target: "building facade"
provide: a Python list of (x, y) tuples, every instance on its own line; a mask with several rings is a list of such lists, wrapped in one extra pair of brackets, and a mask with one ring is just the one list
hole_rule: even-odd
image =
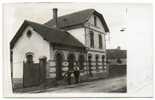
[(16, 80), (20, 80), (18, 84), (25, 84), (25, 86), (35, 85), (34, 83), (39, 83), (45, 80), (50, 79), (62, 80), (65, 73), (74, 66), (76, 61), (79, 62), (81, 80), (86, 80), (87, 78), (82, 77), (106, 77), (108, 74), (108, 68), (106, 65), (106, 43), (105, 36), (109, 30), (107, 25), (102, 15), (93, 9), (88, 9), (77, 12), (70, 14), (58, 17), (57, 13), (57, 9), (53, 9), (53, 17), (54, 18), (43, 24), (41, 24), (29, 21), (24, 21), (22, 25), (10, 43), (10, 51), (12, 79)]
[(126, 66), (127, 64), (127, 50), (122, 50), (120, 49), (122, 48), (118, 47), (115, 49), (108, 49), (106, 50), (107, 54), (107, 61), (109, 64), (110, 65), (122, 65)]

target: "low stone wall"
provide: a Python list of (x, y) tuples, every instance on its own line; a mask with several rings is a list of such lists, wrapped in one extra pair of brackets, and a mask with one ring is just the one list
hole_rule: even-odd
[[(22, 79), (14, 79), (15, 82), (14, 87), (14, 92), (17, 93), (23, 93), (36, 90), (42, 90), (54, 87), (65, 86), (63, 85), (68, 85), (67, 80), (61, 79), (63, 80), (57, 81), (57, 80), (53, 78), (48, 78), (50, 79), (46, 79), (46, 81), (38, 86), (29, 87), (25, 88), (23, 88)], [(86, 82), (93, 81), (99, 79), (107, 78), (109, 76), (108, 73), (109, 72), (104, 72), (100, 73), (94, 73), (93, 76), (88, 75), (90, 74), (80, 75), (80, 83), (82, 82)], [(74, 76), (72, 76), (71, 83), (74, 84), (75, 84)]]
[[(108, 77), (109, 73), (109, 69), (108, 66), (102, 67), (104, 66), (100, 63), (102, 62), (99, 62), (98, 67), (97, 69), (95, 62), (92, 62), (91, 73), (92, 71), (92, 77), (89, 72), (90, 71), (88, 66), (85, 62), (83, 70), (80, 71), (80, 82), (90, 81), (96, 79), (104, 78)], [(56, 70), (54, 66), (49, 66), (47, 69), (48, 72), (47, 73), (46, 72), (47, 76), (49, 75), (53, 75), (53, 76), (49, 78), (49, 77), (47, 77), (45, 82), (40, 85), (43, 85), (48, 88), (48, 87), (59, 86), (57, 85), (67, 84), (67, 81), (62, 79), (61, 81), (58, 81), (55, 79), (56, 73), (55, 74)], [(15, 89), (19, 88), (23, 88), (23, 79), (21, 78), (19, 79), (14, 79), (13, 84), (13, 88)], [(68, 68), (67, 66), (63, 66), (62, 71), (63, 69), (62, 75), (67, 72)], [(74, 75), (72, 75), (72, 83), (74, 83)]]

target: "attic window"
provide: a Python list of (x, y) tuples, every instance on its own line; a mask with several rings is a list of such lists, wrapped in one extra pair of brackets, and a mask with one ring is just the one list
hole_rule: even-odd
[(29, 29), (27, 32), (27, 36), (30, 38), (32, 34), (32, 33)]

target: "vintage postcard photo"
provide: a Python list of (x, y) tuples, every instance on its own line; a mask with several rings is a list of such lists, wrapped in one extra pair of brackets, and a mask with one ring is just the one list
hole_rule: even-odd
[[(3, 6), (4, 43), (4, 55), (6, 55), (4, 61), (4, 76), (4, 94), (9, 97), (9, 96), (40, 97), (92, 97), (128, 97), (137, 96), (152, 97), (152, 91), (152, 43), (151, 39), (152, 35), (152, 4), (121, 4), (87, 3), (5, 3)], [(140, 88), (137, 86), (141, 81), (146, 82), (146, 95), (142, 95)], [(142, 53), (144, 60), (139, 55), (140, 52), (148, 52), (149, 52), (147, 57), (146, 54)], [(140, 36), (136, 28), (142, 31)], [(144, 47), (141, 48), (142, 44), (137, 44), (143, 41)], [(136, 51), (137, 55), (136, 55), (134, 50), (140, 50), (139, 48), (143, 51)], [(134, 64), (134, 58), (138, 61)], [(137, 65), (140, 63), (144, 64), (141, 66)], [(141, 84), (143, 88), (145, 88), (145, 85)], [(136, 24), (131, 25), (132, 21)], [(63, 94), (60, 96), (55, 96), (55, 95)], [(136, 59), (138, 55), (140, 59)], [(145, 22), (142, 25), (141, 21)], [(146, 35), (145, 32), (149, 32)]]

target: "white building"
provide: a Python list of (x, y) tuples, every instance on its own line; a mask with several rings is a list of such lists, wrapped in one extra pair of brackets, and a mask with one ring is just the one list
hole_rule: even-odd
[[(80, 70), (81, 79), (86, 76), (87, 77), (103, 77), (107, 76), (108, 72), (108, 68), (106, 66), (106, 43), (105, 36), (109, 30), (107, 25), (103, 17), (100, 13), (93, 9), (88, 9), (58, 17), (57, 13), (57, 9), (53, 9), (53, 19), (49, 20), (47, 23), (41, 24), (29, 21), (24, 21), (16, 34), (10, 43), (11, 55), (12, 78), (20, 80), (20, 84), (25, 84), (25, 86), (36, 85), (36, 84), (48, 79), (54, 79), (61, 80), (65, 72), (73, 67), (76, 61), (78, 61), (80, 66)], [(27, 65), (27, 62), (31, 62), (31, 64)]]

